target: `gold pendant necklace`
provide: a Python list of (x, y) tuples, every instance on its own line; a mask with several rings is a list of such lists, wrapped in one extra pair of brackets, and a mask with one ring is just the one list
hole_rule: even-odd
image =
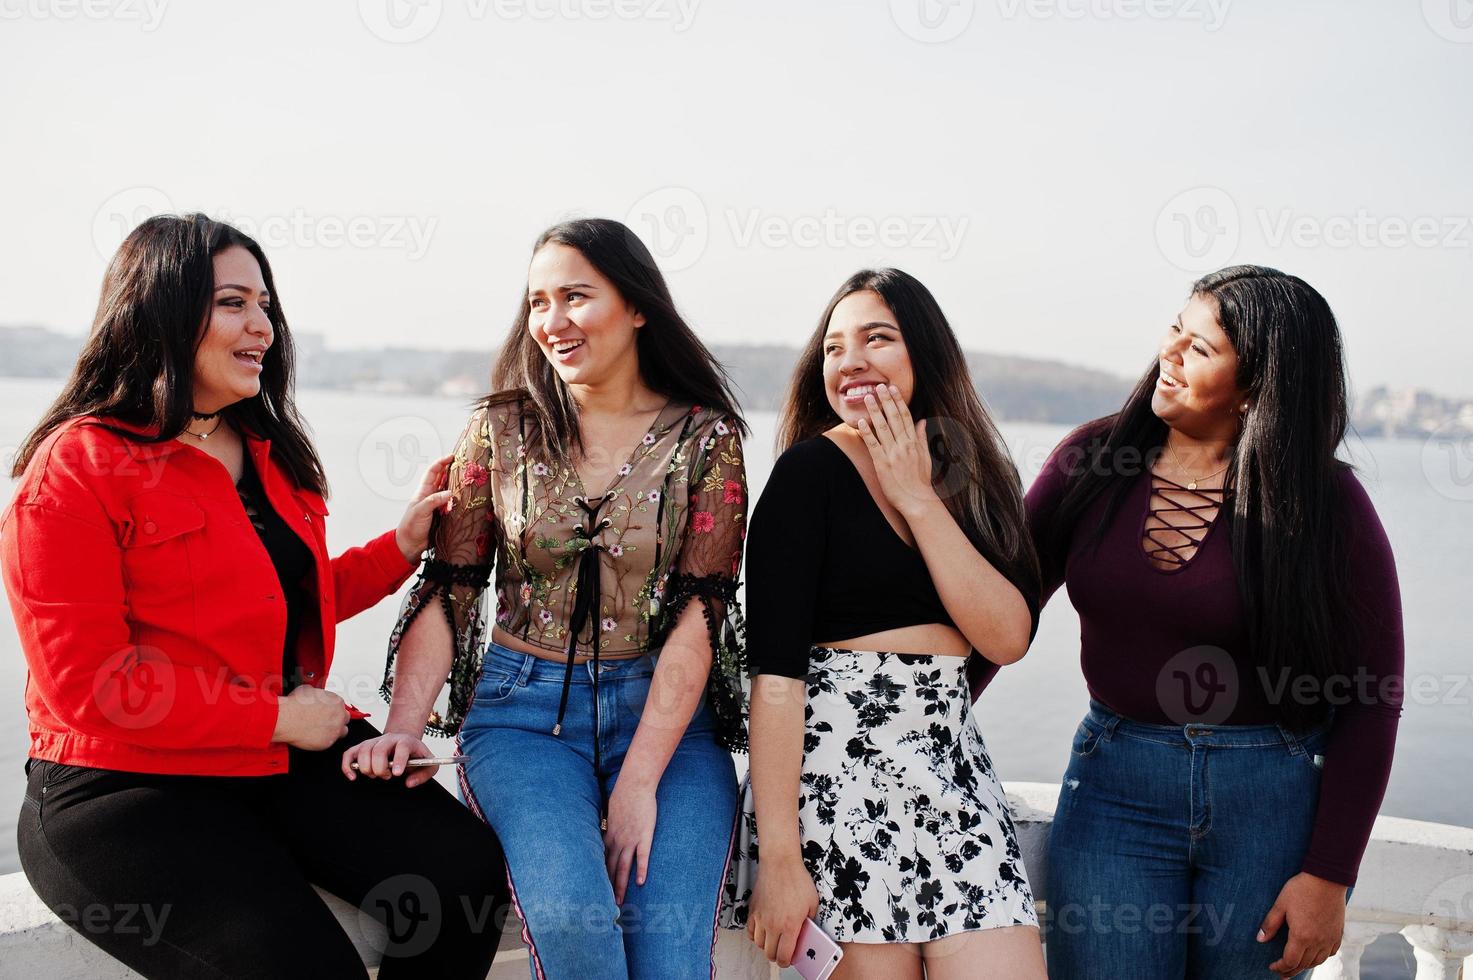
[(1197, 491), (1199, 481), (1209, 479), (1226, 470), (1230, 464), (1225, 464), (1217, 470), (1200, 477), (1192, 478), (1171, 446), (1168, 439), (1166, 446), (1180, 472), (1189, 476), (1189, 481), (1186, 488), (1191, 491)]

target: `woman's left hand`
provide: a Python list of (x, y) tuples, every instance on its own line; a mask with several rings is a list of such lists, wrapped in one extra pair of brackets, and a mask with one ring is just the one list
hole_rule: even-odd
[(1258, 942), (1268, 942), (1284, 926), (1289, 927), (1284, 955), (1269, 966), (1270, 970), (1287, 978), (1319, 965), (1337, 952), (1343, 936), (1347, 887), (1301, 871), (1285, 884), (1258, 931)]
[(614, 889), (616, 904), (623, 905), (631, 868), (636, 871), (636, 883), (645, 884), (657, 813), (655, 789), (637, 788), (621, 780), (616, 783), (609, 802), (607, 829), (604, 834), (607, 870)]
[(940, 500), (931, 481), (932, 463), (926, 440), (926, 422), (913, 423), (908, 409), (892, 385), (877, 385), (878, 395), (866, 395), (865, 403), (870, 415), (868, 420), (861, 418), (859, 426), (860, 435), (870, 452), (881, 488), (886, 498), (903, 516), (909, 517)]
[(449, 466), (454, 454), (443, 457), (432, 463), (426, 471), (419, 487), (406, 509), (395, 534), (396, 543), (407, 562), (416, 562), (427, 546), (434, 513), (449, 502), (453, 491), (440, 488), (446, 485)]

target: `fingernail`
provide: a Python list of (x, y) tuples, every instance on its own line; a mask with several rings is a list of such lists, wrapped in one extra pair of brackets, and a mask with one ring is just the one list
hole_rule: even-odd
[(1264, 930), (1260, 929), (1257, 934), (1257, 941), (1261, 942), (1265, 941), (1266, 937)]

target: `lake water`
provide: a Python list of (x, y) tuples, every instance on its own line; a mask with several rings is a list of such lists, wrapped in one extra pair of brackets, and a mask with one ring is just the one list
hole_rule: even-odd
[[(1424, 471), (1424, 446), (1416, 441), (1365, 440), (1351, 450), (1395, 548), (1405, 610), (1408, 698), (1384, 814), (1473, 826), (1473, 781), (1467, 779), (1473, 735), (1473, 685), (1469, 684), (1468, 597), (1473, 594), (1473, 504)], [(466, 402), (304, 390), (300, 407), (310, 423), (332, 487), (329, 541), (336, 552), (393, 527), (426, 462), (451, 449), (469, 411)], [(1078, 666), (1078, 621), (1062, 591), (1045, 610), (1035, 644), (1026, 659), (1002, 672), (979, 704), (979, 720), (1000, 776), (1005, 779), (1058, 782), (1067, 760), (1070, 735), (1086, 705), (1087, 694)], [(27, 739), (23, 705), (24, 664), (6, 603), (0, 606), (0, 874), (17, 870), (15, 831)], [(381, 721), (386, 710), (377, 696), (387, 634), (397, 612), (397, 600), (388, 600), (340, 626), (332, 686)], [(17, 444), (58, 390), (60, 382), (0, 378), (0, 458), (8, 462)], [(1028, 484), (1066, 427), (1008, 423), (1001, 428)], [(746, 449), (752, 497), (759, 495), (771, 466), (775, 416), (759, 412), (749, 419), (754, 431)], [(1398, 937), (1387, 937), (1374, 946), (1366, 977), (1410, 977), (1410, 950)], [(12, 496), (13, 482), (0, 481), (0, 507)]]

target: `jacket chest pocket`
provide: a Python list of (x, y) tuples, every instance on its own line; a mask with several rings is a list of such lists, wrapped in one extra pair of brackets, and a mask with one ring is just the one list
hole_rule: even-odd
[(304, 531), (319, 543), (325, 552), (325, 520), (328, 515), (328, 508), (324, 499), (320, 494), (308, 490), (294, 489), (293, 496), (300, 507), (295, 515), (281, 515), (291, 523), (295, 523), (298, 530)]
[(141, 494), (129, 502), (130, 519), (121, 539), (122, 568), (129, 606), (143, 618), (153, 619), (147, 612), (172, 610), (176, 616), (186, 608), (192, 626), (196, 578), (204, 569), (200, 566), (204, 557), (205, 513), (196, 501), (184, 496), (160, 491)]

